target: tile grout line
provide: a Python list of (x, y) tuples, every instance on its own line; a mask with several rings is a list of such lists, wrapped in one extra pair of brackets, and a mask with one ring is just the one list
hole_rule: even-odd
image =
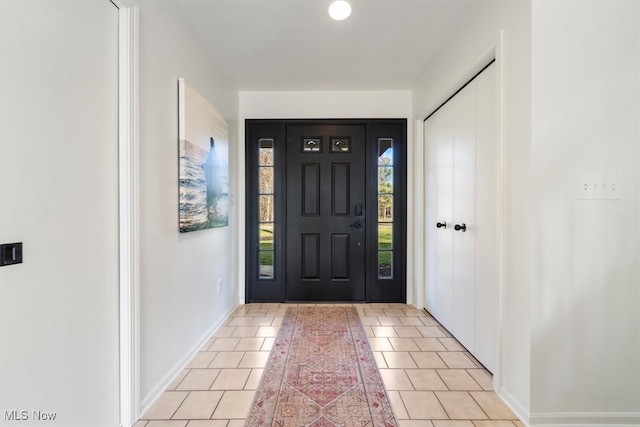
[(447, 416), (448, 418), (448, 420), (452, 420), (451, 415), (450, 417), (449, 413), (443, 404), (438, 396), (435, 391), (432, 391), (432, 393)]
[(188, 391), (186, 395), (179, 405), (178, 405), (176, 409), (169, 418), (169, 420), (173, 420), (173, 418), (179, 410), (191, 393), (191, 391)]

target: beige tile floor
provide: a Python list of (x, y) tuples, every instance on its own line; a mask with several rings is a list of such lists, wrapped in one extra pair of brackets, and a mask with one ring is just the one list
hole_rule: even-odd
[[(354, 304), (363, 323), (400, 427), (514, 427), (523, 425), (492, 391), (492, 376), (436, 320), (427, 313), (404, 304)], [(134, 427), (239, 427), (243, 426), (270, 351), (287, 307), (297, 304), (251, 304), (239, 307), (227, 321), (205, 344), (200, 351)]]

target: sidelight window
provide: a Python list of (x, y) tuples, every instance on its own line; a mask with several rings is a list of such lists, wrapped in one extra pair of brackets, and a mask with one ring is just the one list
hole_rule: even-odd
[(274, 279), (275, 252), (275, 243), (274, 239), (275, 227), (275, 201), (274, 180), (275, 176), (274, 149), (274, 139), (259, 139), (259, 172), (258, 176), (259, 184), (259, 195), (258, 229), (259, 243), (258, 247), (259, 275), (259, 279)]
[(378, 279), (393, 279), (393, 267), (394, 241), (393, 237), (394, 207), (394, 161), (393, 138), (378, 138), (378, 162), (377, 166), (378, 176), (378, 189), (377, 193), (378, 217), (378, 258)]

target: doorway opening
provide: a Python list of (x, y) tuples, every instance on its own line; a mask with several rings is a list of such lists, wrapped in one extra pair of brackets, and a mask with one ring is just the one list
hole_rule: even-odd
[(246, 120), (247, 239), (246, 302), (294, 301), (406, 302), (406, 119), (322, 120)]

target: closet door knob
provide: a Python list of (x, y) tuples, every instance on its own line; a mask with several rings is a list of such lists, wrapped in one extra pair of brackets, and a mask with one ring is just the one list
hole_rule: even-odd
[(466, 224), (464, 223), (460, 224), (455, 224), (454, 228), (457, 232), (458, 231), (466, 232)]
[(437, 222), (436, 227), (438, 228), (442, 228), (446, 229), (446, 222)]

